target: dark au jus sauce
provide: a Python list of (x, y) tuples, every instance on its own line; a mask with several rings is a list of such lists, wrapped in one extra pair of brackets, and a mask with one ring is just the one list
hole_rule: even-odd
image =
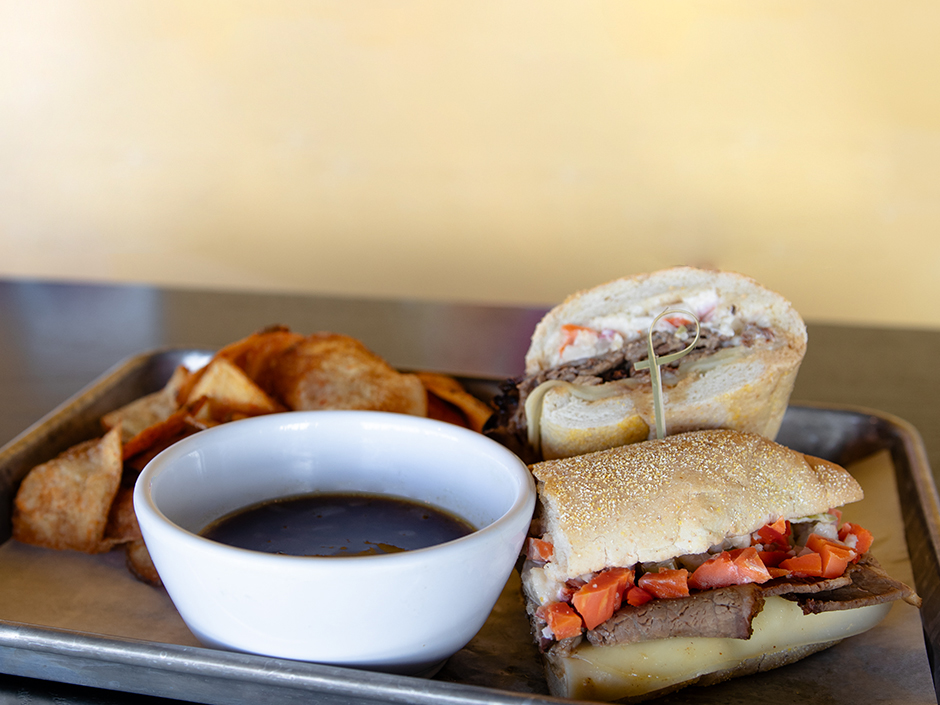
[(352, 556), (375, 555), (418, 549), (446, 542), (471, 533), (475, 530), (469, 523), (446, 511), (414, 500), (366, 493), (316, 493), (267, 501), (240, 509), (213, 522), (201, 532), (201, 536), (232, 546), (269, 553), (303, 556)]

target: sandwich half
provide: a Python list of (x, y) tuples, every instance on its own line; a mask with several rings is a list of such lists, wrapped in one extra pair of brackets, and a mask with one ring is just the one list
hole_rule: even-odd
[(806, 326), (787, 299), (740, 274), (687, 267), (679, 267), (620, 279), (574, 294), (550, 311), (535, 328), (525, 360), (525, 375), (506, 383), (496, 401), (498, 411), (487, 431), (529, 462), (564, 457), (605, 449), (656, 437), (650, 371), (634, 369), (635, 362), (648, 359), (647, 334), (655, 318), (666, 310), (677, 311), (659, 320), (652, 334), (657, 358), (683, 349), (693, 340), (693, 320), (679, 311), (689, 311), (699, 319), (701, 335), (693, 351), (662, 370), (667, 434), (707, 428), (726, 428), (757, 433), (773, 440), (778, 432), (807, 343)]
[(705, 685), (791, 663), (877, 625), (896, 599), (921, 604), (913, 589), (889, 577), (869, 553), (872, 535), (860, 526), (841, 522), (839, 506), (862, 499), (862, 490), (849, 473), (837, 465), (793, 451), (757, 435), (726, 430), (702, 430), (530, 466), (538, 483), (539, 501), (521, 577), (533, 635), (543, 655), (550, 689), (555, 696), (606, 701), (637, 701), (693, 684)]

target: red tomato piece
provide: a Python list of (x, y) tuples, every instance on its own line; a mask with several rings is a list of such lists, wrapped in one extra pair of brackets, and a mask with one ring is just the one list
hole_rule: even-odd
[(561, 326), (561, 330), (565, 337), (559, 349), (559, 354), (575, 342), (577, 335), (581, 332), (588, 332), (596, 335), (598, 333), (590, 328), (573, 324), (566, 324)]
[(641, 576), (637, 582), (638, 586), (642, 588), (657, 598), (668, 599), (689, 596), (689, 572), (685, 569), (665, 569), (655, 573), (647, 573)]
[(778, 566), (789, 571), (791, 575), (798, 577), (822, 577), (822, 559), (819, 553), (808, 551), (801, 555), (784, 560)]
[(811, 534), (806, 543), (806, 547), (820, 554), (822, 565), (822, 577), (829, 579), (839, 577), (844, 573), (850, 561), (856, 558), (857, 554), (855, 550), (842, 543), (830, 540), (815, 534)]
[(762, 543), (766, 545), (773, 545), (788, 548), (789, 544), (788, 538), (791, 534), (790, 522), (782, 518), (771, 524), (766, 525), (760, 528), (757, 533), (760, 538)]
[(642, 588), (635, 586), (628, 589), (625, 595), (625, 597), (629, 605), (634, 606), (640, 606), (654, 599), (654, 596)]
[(560, 640), (580, 635), (582, 627), (582, 619), (569, 604), (562, 602), (555, 602), (538, 608), (537, 614), (545, 620), (556, 639)]
[(623, 568), (612, 568), (598, 574), (578, 590), (571, 599), (574, 607), (581, 616), (587, 629), (592, 629), (608, 620), (621, 605), (624, 592), (632, 585), (634, 574), (631, 569)]
[(844, 523), (839, 531), (839, 538), (844, 542), (851, 544), (849, 540), (850, 535), (855, 537), (855, 544), (854, 549), (859, 557), (865, 553), (870, 549), (873, 542), (873, 536), (868, 530), (856, 524), (848, 523)]
[(721, 587), (725, 587), (736, 584), (737, 578), (737, 571), (732, 557), (729, 552), (721, 552), (703, 563), (693, 572), (689, 579), (689, 586), (694, 589), (702, 590)]
[(735, 584), (756, 583), (762, 583), (771, 579), (770, 575), (757, 550), (751, 546), (736, 553), (733, 558), (733, 562), (738, 574), (738, 582)]
[(621, 594), (634, 585), (635, 571), (631, 568), (616, 567), (607, 569), (604, 573), (605, 575), (609, 575), (616, 578), (621, 586)]
[(687, 317), (680, 315), (673, 315), (667, 316), (662, 319), (667, 322), (675, 328), (679, 328), (683, 326), (688, 326), (694, 324)]
[(529, 537), (527, 544), (527, 548), (526, 557), (531, 560), (546, 562), (552, 559), (553, 553), (553, 546), (550, 542), (534, 537)]
[(689, 580), (690, 587), (701, 590), (755, 582), (760, 583), (770, 580), (771, 576), (764, 563), (759, 552), (753, 546), (748, 548), (722, 552), (711, 558), (696, 569)]
[(825, 550), (820, 553), (822, 568), (822, 577), (827, 579), (838, 578), (844, 574), (850, 561), (829, 550)]

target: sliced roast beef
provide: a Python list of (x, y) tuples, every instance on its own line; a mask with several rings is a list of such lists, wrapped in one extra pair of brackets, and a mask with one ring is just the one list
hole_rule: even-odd
[(625, 644), (672, 637), (718, 637), (748, 639), (752, 633), (751, 622), (763, 607), (764, 600), (760, 586), (755, 584), (747, 584), (711, 590), (676, 599), (657, 599), (638, 607), (628, 605), (620, 609), (613, 617), (587, 633), (587, 640), (594, 645)]
[(852, 579), (847, 573), (832, 579), (787, 577), (774, 579), (761, 585), (762, 590), (765, 597), (776, 595), (816, 593), (828, 591), (852, 584)]
[(795, 593), (784, 595), (787, 599), (797, 602), (805, 614), (855, 608), (899, 600), (903, 600), (920, 608), (921, 600), (910, 587), (890, 577), (873, 557), (866, 554), (855, 564), (850, 564), (846, 574), (851, 580), (850, 584), (810, 595)]

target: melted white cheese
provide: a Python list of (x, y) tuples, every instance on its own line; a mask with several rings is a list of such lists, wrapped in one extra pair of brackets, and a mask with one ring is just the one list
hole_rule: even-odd
[(702, 638), (672, 638), (619, 646), (596, 647), (584, 642), (563, 662), (560, 674), (567, 690), (566, 698), (608, 701), (626, 697), (634, 697), (688, 681), (701, 675), (735, 667), (743, 661), (803, 646), (847, 638), (871, 629), (886, 616), (893, 603), (873, 605), (855, 609), (804, 615), (798, 605), (781, 597), (770, 597), (753, 622), (754, 632), (750, 639)]

